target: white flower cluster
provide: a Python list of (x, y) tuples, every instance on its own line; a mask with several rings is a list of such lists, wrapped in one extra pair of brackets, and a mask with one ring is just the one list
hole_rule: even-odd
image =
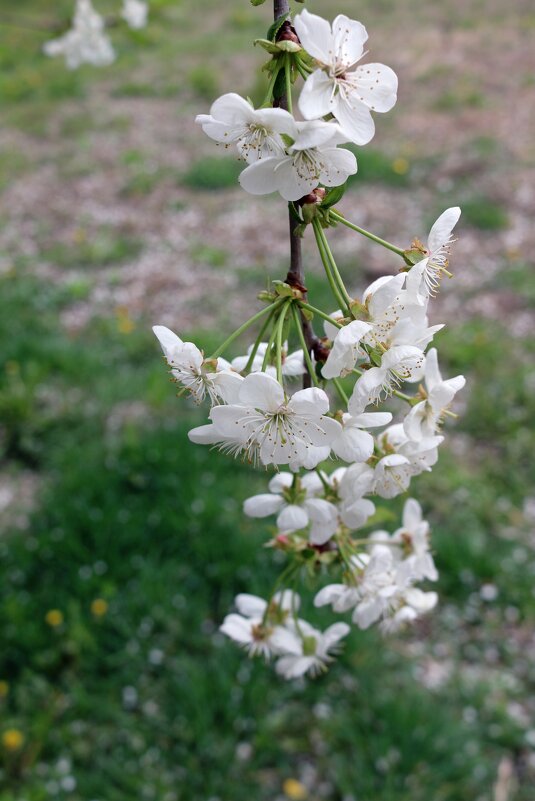
[[(293, 21), (302, 46), (317, 62), (318, 68), (309, 73), (300, 96), (299, 109), (306, 120), (297, 122), (291, 113), (280, 108), (254, 109), (248, 101), (233, 93), (225, 94), (213, 103), (209, 115), (198, 115), (197, 120), (206, 134), (219, 143), (236, 146), (240, 156), (249, 164), (240, 175), (240, 185), (250, 194), (266, 194), (277, 191), (288, 201), (295, 201), (309, 193), (320, 184), (330, 187), (341, 186), (358, 168), (353, 152), (337, 146), (346, 143), (364, 145), (372, 139), (375, 129), (371, 111), (386, 112), (396, 103), (397, 77), (391, 69), (380, 63), (354, 67), (363, 56), (367, 33), (363, 25), (343, 15), (337, 16), (331, 27), (325, 20), (304, 10)], [(331, 114), (331, 121), (326, 122), (321, 118)]]
[[(340, 622), (321, 633), (297, 615), (300, 601), (294, 590), (302, 573), (316, 580), (326, 574), (339, 580), (324, 587), (315, 595), (315, 605), (352, 613), (352, 621), (362, 630), (377, 622), (383, 632), (395, 631), (435, 606), (438, 596), (415, 585), (422, 581), (435, 581), (438, 576), (430, 550), (429, 527), (416, 500), (405, 501), (402, 526), (392, 534), (372, 529), (382, 517), (376, 499), (390, 499), (408, 491), (412, 478), (432, 468), (438, 457), (442, 424), (456, 393), (465, 385), (464, 376), (442, 380), (435, 347), (428, 349), (442, 325), (429, 325), (428, 306), (448, 271), (452, 232), (460, 216), (460, 208), (448, 208), (432, 226), (426, 246), (416, 238), (404, 251), (348, 222), (349, 226), (403, 257), (402, 269), (375, 280), (357, 300), (348, 294), (323, 230), (346, 219), (321, 207), (325, 191), (312, 200), (320, 216), (302, 216), (300, 228), (312, 227), (331, 289), (341, 308), (329, 315), (309, 304), (303, 284), (277, 281), (274, 290), (260, 296), (269, 304), (238, 328), (211, 357), (163, 326), (153, 327), (173, 377), (198, 403), (209, 400), (208, 422), (188, 432), (191, 442), (214, 446), (256, 465), (275, 468), (267, 492), (246, 499), (243, 512), (250, 518), (276, 517), (268, 545), (286, 555), (287, 565), (268, 601), (242, 594), (236, 598), (237, 613), (228, 615), (220, 629), (253, 655), (274, 656), (277, 672), (288, 679), (321, 671), (350, 627)], [(307, 205), (311, 190), (340, 186), (357, 167), (352, 152), (337, 147), (346, 141), (364, 145), (375, 133), (371, 111), (388, 111), (396, 101), (397, 80), (391, 69), (377, 63), (354, 67), (362, 56), (367, 33), (361, 24), (339, 15), (332, 25), (305, 10), (295, 18), (290, 48), (278, 53), (276, 41), (266, 43), (274, 52), (273, 88), (278, 70), (284, 70), (290, 100), (293, 63), (306, 80), (298, 104), (305, 121), (296, 121), (291, 111), (266, 106), (257, 110), (237, 94), (225, 94), (212, 105), (211, 114), (196, 117), (206, 133), (218, 142), (235, 146), (247, 164), (239, 183), (255, 195), (278, 190), (293, 208)], [(228, 362), (220, 356), (237, 337), (262, 319), (262, 329), (245, 354)], [(309, 326), (322, 319), (324, 336), (318, 337)], [(377, 410), (378, 403), (391, 401), (393, 395), (397, 400), (388, 410)], [(302, 390), (290, 385), (300, 376), (305, 377)], [(399, 399), (407, 404), (397, 418)], [(298, 343), (291, 353), (292, 336)]]
[(306, 674), (315, 675), (325, 670), (332, 657), (339, 650), (339, 642), (349, 633), (350, 627), (344, 623), (334, 623), (322, 633), (297, 616), (300, 603), (299, 596), (289, 589), (275, 594), (269, 603), (255, 595), (241, 594), (236, 597), (235, 602), (238, 613), (227, 615), (221, 627), (221, 631), (231, 638), (246, 650), (251, 656), (260, 655), (267, 660), (276, 657), (276, 672), (287, 679), (297, 678)]
[[(106, 25), (104, 18), (94, 9), (91, 0), (76, 0), (75, 11), (71, 28), (59, 38), (46, 42), (43, 47), (44, 54), (53, 57), (63, 55), (68, 69), (75, 69), (86, 63), (95, 66), (107, 66), (115, 60), (115, 52), (105, 29)], [(148, 5), (144, 0), (123, 0), (121, 16), (131, 29), (142, 29), (147, 23)]]

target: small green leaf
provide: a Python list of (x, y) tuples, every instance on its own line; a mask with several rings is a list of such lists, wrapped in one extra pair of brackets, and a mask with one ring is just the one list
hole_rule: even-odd
[(293, 297), (293, 291), (289, 284), (279, 280), (275, 280), (271, 282), (275, 285), (275, 292), (281, 297)]
[(332, 188), (328, 190), (322, 203), (322, 208), (327, 209), (331, 207), (337, 203), (341, 200), (344, 194), (347, 187), (347, 182), (340, 186)]
[(283, 40), (276, 43), (276, 47), (281, 51), (286, 52), (295, 53), (301, 50), (301, 46), (297, 43), (290, 40)]
[(265, 0), (250, 0), (251, 4), (254, 6), (259, 6), (263, 4), (264, 4)]
[(425, 257), (425, 253), (418, 249), (410, 249), (404, 251), (403, 256), (404, 260), (408, 265), (413, 266), (423, 259)]
[(255, 39), (253, 43), (255, 46), (259, 45), (265, 50), (269, 53), (273, 55), (279, 55), (280, 51), (277, 45), (270, 41), (265, 39)]
[(283, 24), (290, 15), (289, 11), (288, 13), (284, 14), (277, 18), (272, 24), (268, 30), (266, 37), (269, 41), (275, 42), (278, 33)]
[(305, 203), (302, 207), (302, 213), (304, 222), (308, 224), (312, 222), (317, 216), (318, 212), (318, 205), (315, 203)]

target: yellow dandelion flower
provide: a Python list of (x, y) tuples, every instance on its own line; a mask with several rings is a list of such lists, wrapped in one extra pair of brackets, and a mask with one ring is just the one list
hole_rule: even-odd
[(2, 733), (2, 743), (4, 748), (8, 751), (15, 751), (21, 748), (24, 743), (25, 738), (21, 731), (13, 728), (14, 729), (8, 729)]
[(308, 789), (299, 781), (292, 778), (287, 778), (283, 784), (283, 793), (292, 801), (303, 801), (308, 798)]
[(64, 621), (64, 615), (60, 610), (56, 609), (51, 609), (46, 613), (45, 618), (46, 623), (50, 626), (54, 628), (58, 627), (62, 625)]
[(9, 691), (9, 684), (8, 682), (4, 680), (0, 680), (0, 698), (4, 698), (8, 695)]
[(406, 158), (402, 157), (397, 157), (392, 163), (392, 169), (396, 174), (401, 175), (405, 175), (408, 171), (410, 166), (409, 162)]
[(107, 613), (109, 605), (107, 601), (101, 598), (97, 598), (92, 601), (91, 606), (91, 613), (96, 617), (103, 617)]

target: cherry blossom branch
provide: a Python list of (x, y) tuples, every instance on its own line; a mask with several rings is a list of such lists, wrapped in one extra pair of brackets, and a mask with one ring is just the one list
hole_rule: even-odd
[[(307, 300), (301, 242), (301, 237), (295, 232), (300, 223), (295, 219), (290, 209), (289, 211), (290, 243), (290, 267), (286, 279), (286, 283), (302, 292), (303, 300)], [(304, 349), (310, 354), (322, 347), (320, 339), (316, 336), (311, 322), (301, 313), (301, 326), (306, 345)], [(287, 90), (281, 96), (275, 99), (273, 105), (288, 110), (288, 101), (291, 105), (291, 83), (289, 79), (289, 62), (288, 69), (285, 64)], [(290, 5), (289, 0), (274, 0), (273, 6), (274, 12), (274, 20), (290, 13)], [(311, 372), (307, 370), (303, 377), (303, 388), (311, 387)]]

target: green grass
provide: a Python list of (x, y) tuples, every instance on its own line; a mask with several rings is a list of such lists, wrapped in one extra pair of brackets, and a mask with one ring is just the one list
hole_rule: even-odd
[(239, 162), (234, 155), (229, 153), (227, 156), (217, 157), (208, 157), (194, 163), (185, 173), (182, 178), (183, 185), (195, 190), (218, 190), (238, 186), (238, 177), (243, 168), (243, 163)]
[(142, 248), (142, 244), (137, 238), (107, 226), (103, 226), (95, 231), (89, 231), (82, 228), (76, 234), (76, 241), (68, 243), (56, 243), (44, 249), (43, 257), (54, 265), (65, 268), (100, 267), (122, 263), (138, 256)]

